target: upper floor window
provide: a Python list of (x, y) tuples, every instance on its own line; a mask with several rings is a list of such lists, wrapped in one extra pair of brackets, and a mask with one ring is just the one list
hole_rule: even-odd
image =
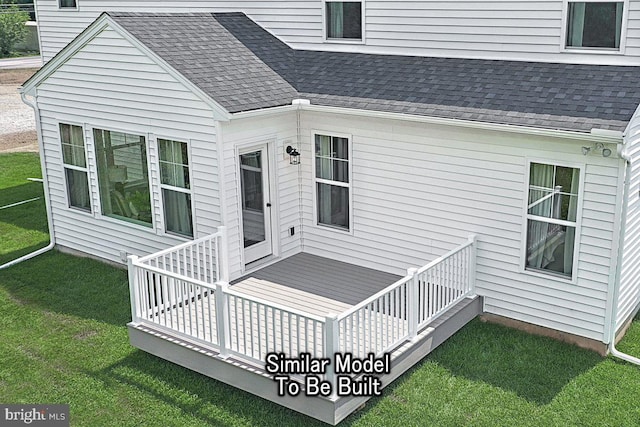
[(326, 35), (328, 39), (362, 40), (362, 1), (325, 1), (325, 8)]
[(581, 2), (569, 1), (568, 6), (566, 44), (566, 48), (578, 48), (611, 49), (619, 50), (620, 47), (623, 17), (623, 6), (624, 2), (614, 1), (590, 2)]
[(580, 169), (550, 164), (535, 163), (531, 162), (529, 173), (528, 202), (526, 215), (527, 221), (526, 256), (525, 269), (548, 273), (571, 279), (574, 273), (574, 259), (580, 187)]
[(83, 130), (81, 126), (60, 123), (59, 127), (60, 131), (60, 137), (62, 148), (62, 154), (67, 190), (68, 203), (70, 207), (76, 208), (90, 212), (91, 208), (88, 181), (88, 175)]
[(58, 0), (59, 8), (71, 8), (76, 9), (77, 7), (77, 0)]
[(94, 142), (96, 146), (98, 181), (103, 215), (150, 227), (152, 226), (152, 215), (147, 157), (146, 138), (142, 136), (107, 130), (94, 129)]

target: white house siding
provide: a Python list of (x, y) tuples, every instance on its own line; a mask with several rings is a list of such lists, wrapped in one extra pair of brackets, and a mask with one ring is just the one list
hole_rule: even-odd
[[(489, 312), (595, 339), (602, 340), (613, 233), (618, 168), (616, 160), (596, 155), (581, 155), (581, 142), (432, 125), (305, 112), (302, 117), (302, 161), (303, 251), (403, 275), (407, 268), (421, 266), (466, 241), (470, 233), (477, 233), (479, 241), (477, 280), (478, 293), (485, 296), (485, 310)], [(560, 161), (586, 165), (581, 236), (576, 284), (538, 277), (522, 272), (520, 267), (523, 242), (524, 201), (526, 197), (526, 163), (527, 159), (552, 162)], [(351, 234), (315, 225), (313, 213), (311, 136), (313, 131), (352, 135), (352, 180), (353, 229)]]
[[(190, 142), (194, 220), (197, 236), (213, 233), (221, 221), (218, 188), (218, 162), (216, 152), (215, 122), (211, 108), (114, 30), (106, 29), (88, 43), (37, 88), (37, 99), (41, 114), (44, 146), (49, 178), (55, 236), (58, 244), (121, 263), (122, 252), (143, 255), (185, 241), (163, 233), (157, 150), (154, 138), (167, 138)], [(151, 188), (156, 229), (145, 228), (112, 218), (100, 218), (96, 165), (91, 127), (147, 136), (150, 175), (154, 184)], [(91, 214), (68, 208), (58, 129), (59, 122), (85, 125), (85, 139), (87, 146), (93, 210)]]
[(627, 206), (625, 230), (623, 245), (623, 258), (620, 279), (620, 288), (618, 298), (617, 324), (620, 328), (640, 303), (640, 183), (640, 118), (636, 112), (627, 132), (627, 149), (632, 161), (629, 179), (629, 197)]
[[(232, 279), (238, 277), (243, 270), (242, 250), (243, 240), (240, 232), (241, 210), (239, 166), (238, 159), (236, 155), (238, 147), (246, 148), (269, 143), (269, 155), (271, 162), (270, 176), (276, 193), (271, 195), (272, 209), (276, 209), (274, 217), (276, 220), (272, 225), (276, 237), (273, 242), (274, 252), (283, 258), (293, 255), (301, 250), (302, 229), (301, 229), (298, 167), (290, 165), (289, 156), (284, 154), (287, 145), (296, 146), (297, 134), (296, 112), (287, 112), (279, 115), (265, 118), (254, 118), (236, 119), (222, 124), (222, 132), (224, 164), (224, 198), (227, 210), (226, 223), (229, 235), (230, 274)], [(289, 232), (291, 226), (295, 228), (295, 233), (292, 237)]]
[(640, 65), (640, 0), (629, 0), (627, 41), (625, 55), (560, 52), (563, 14), (563, 0), (477, 0), (455, 1), (414, 0), (394, 1), (365, 0), (365, 44), (326, 42), (323, 38), (322, 0), (249, 1), (195, 0), (188, 1), (148, 0), (115, 1), (101, 0), (79, 0), (79, 10), (61, 10), (57, 8), (57, 0), (37, 0), (39, 26), (44, 60), (48, 60), (86, 27), (103, 11), (185, 12), (206, 11), (224, 12), (242, 11), (271, 32), (295, 48), (427, 56), (462, 57), (540, 61)]

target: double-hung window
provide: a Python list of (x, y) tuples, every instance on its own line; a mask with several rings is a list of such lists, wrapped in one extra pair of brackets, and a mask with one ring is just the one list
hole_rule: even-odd
[(62, 154), (67, 190), (68, 203), (70, 207), (76, 208), (90, 212), (91, 208), (88, 183), (88, 178), (83, 130), (81, 126), (60, 123), (59, 127), (62, 150)]
[(152, 215), (147, 157), (146, 138), (142, 136), (107, 130), (94, 129), (93, 133), (96, 150), (98, 179), (102, 211), (103, 215), (152, 228)]
[(526, 215), (527, 225), (526, 252), (525, 269), (547, 273), (571, 279), (574, 273), (574, 253), (576, 249), (576, 236), (578, 209), (580, 189), (580, 169), (576, 168), (531, 162), (529, 173), (528, 203)]
[(362, 40), (363, 36), (362, 15), (362, 1), (327, 1), (325, 3), (325, 12), (326, 34), (327, 39), (340, 40)]
[(624, 2), (620, 1), (569, 1), (567, 8), (566, 39), (566, 49), (574, 49), (620, 50), (622, 33)]
[(193, 236), (190, 177), (188, 154), (188, 145), (184, 142), (162, 139), (158, 139), (158, 143), (160, 158), (160, 172), (164, 211), (165, 231), (191, 237)]
[(350, 183), (349, 138), (315, 134), (315, 180), (317, 219), (318, 224), (349, 231), (350, 227)]

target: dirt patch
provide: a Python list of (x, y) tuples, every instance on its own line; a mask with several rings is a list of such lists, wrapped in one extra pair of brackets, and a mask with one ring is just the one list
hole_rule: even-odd
[(90, 330), (88, 331), (84, 331), (79, 333), (75, 335), (74, 336), (73, 338), (77, 340), (85, 340), (87, 339), (95, 336), (99, 334), (95, 331)]
[(0, 69), (0, 85), (15, 85), (20, 86), (36, 72), (39, 68), (28, 68), (26, 69)]
[(0, 135), (0, 153), (19, 152), (38, 152), (37, 134), (35, 130), (30, 131), (18, 132)]
[(38, 69), (0, 69), (0, 153), (17, 152), (38, 152), (38, 147), (37, 136), (35, 128), (35, 124), (34, 113), (32, 108), (23, 103), (18, 91), (19, 86), (36, 72)]

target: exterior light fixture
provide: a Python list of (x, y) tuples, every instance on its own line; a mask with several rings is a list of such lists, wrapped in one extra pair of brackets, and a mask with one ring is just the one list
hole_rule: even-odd
[(603, 143), (596, 143), (595, 145), (591, 147), (585, 146), (582, 147), (582, 154), (586, 156), (587, 155), (592, 151), (601, 151), (603, 157), (607, 157), (611, 156), (612, 152), (610, 149), (605, 147)]
[(288, 153), (290, 157), (290, 164), (293, 165), (299, 165), (300, 163), (300, 154), (296, 149), (291, 146), (287, 146), (286, 151), (287, 155)]

